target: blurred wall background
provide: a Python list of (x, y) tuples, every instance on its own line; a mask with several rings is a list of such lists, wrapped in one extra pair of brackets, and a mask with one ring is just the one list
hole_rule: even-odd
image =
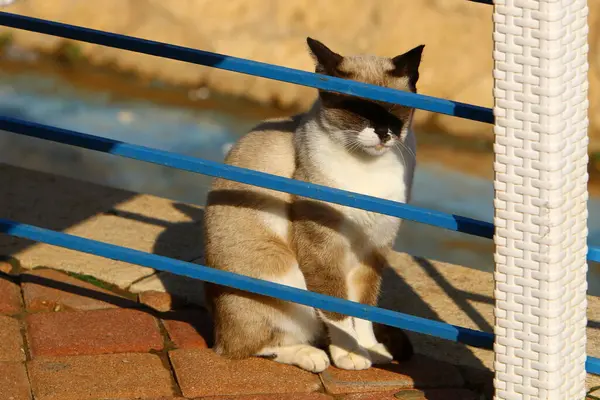
[[(493, 106), (492, 55), (492, 6), (461, 0), (198, 0), (105, 0), (92, 2), (84, 0), (21, 0), (3, 9), (12, 12), (196, 48), (306, 70), (312, 70), (312, 61), (306, 51), (305, 39), (307, 35), (317, 38), (342, 54), (371, 53), (383, 56), (395, 56), (420, 44), (426, 44), (419, 87), (421, 93), (489, 107)], [(73, 52), (95, 65), (103, 65), (176, 84), (194, 87), (206, 87), (214, 91), (249, 98), (260, 103), (289, 108), (306, 107), (315, 98), (313, 89), (133, 53), (84, 43), (70, 44)], [(600, 150), (600, 116), (596, 111), (600, 105), (600, 1), (590, 1), (590, 83), (591, 151)], [(455, 136), (492, 139), (492, 129), (490, 125), (419, 111), (417, 123), (434, 131), (447, 133)], [(63, 39), (32, 33), (11, 30), (11, 40), (22, 46), (46, 52), (54, 52), (66, 45)]]

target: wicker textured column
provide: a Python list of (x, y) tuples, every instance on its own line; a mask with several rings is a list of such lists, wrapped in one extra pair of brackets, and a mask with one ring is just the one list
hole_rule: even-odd
[(585, 395), (585, 352), (587, 245), (587, 107), (587, 51), (587, 0), (496, 0), (494, 8), (495, 148), (495, 241), (496, 245), (495, 370), (496, 399), (583, 399)]

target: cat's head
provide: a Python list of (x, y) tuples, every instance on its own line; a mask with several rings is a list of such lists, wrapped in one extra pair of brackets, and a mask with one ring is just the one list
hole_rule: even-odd
[[(414, 109), (404, 106), (391, 104), (320, 90), (322, 123), (333, 138), (351, 150), (358, 150), (373, 156), (381, 155), (391, 149), (397, 141), (403, 141), (406, 137)], [(332, 51), (322, 43), (311, 38), (307, 38), (307, 42), (316, 64), (316, 72), (322, 74), (415, 93), (419, 74), (418, 70), (424, 45), (419, 46), (405, 53), (392, 58), (372, 56), (342, 56)]]

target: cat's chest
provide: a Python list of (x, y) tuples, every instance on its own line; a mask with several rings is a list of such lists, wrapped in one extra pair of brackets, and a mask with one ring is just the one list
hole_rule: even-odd
[(407, 167), (395, 154), (391, 153), (377, 160), (367, 163), (352, 159), (348, 157), (331, 158), (324, 164), (322, 169), (323, 179), (326, 184), (347, 191), (395, 201), (405, 202), (410, 184)]
[[(347, 160), (330, 160), (327, 168), (323, 170), (327, 185), (352, 192), (399, 202), (406, 202), (409, 194), (412, 178), (412, 171), (406, 169), (412, 167), (405, 165), (402, 159), (398, 159), (395, 155), (389, 153), (389, 156), (368, 164)], [(339, 206), (334, 206), (343, 213), (345, 221), (343, 229), (359, 230), (375, 244), (382, 246), (387, 245), (395, 237), (400, 223), (399, 219), (386, 215), (355, 208)]]

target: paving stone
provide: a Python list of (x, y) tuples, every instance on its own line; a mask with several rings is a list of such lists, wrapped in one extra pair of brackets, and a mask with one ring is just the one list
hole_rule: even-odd
[(25, 361), (25, 355), (22, 338), (20, 330), (19, 322), (15, 319), (5, 316), (0, 316), (0, 362), (16, 362)]
[[(180, 397), (155, 397), (151, 398), (144, 398), (144, 400), (187, 400), (186, 398)], [(137, 400), (139, 399), (134, 399), (116, 398), (103, 398), (98, 400)], [(226, 400), (226, 398), (221, 397), (222, 400)], [(201, 399), (199, 400), (203, 400), (205, 399)]]
[(358, 392), (366, 392), (378, 390), (406, 389), (421, 388), (419, 389), (445, 387), (462, 387), (464, 382), (459, 370), (453, 365), (427, 358), (421, 355), (416, 355), (409, 361), (372, 367), (366, 370), (358, 371), (343, 370), (332, 367), (321, 373), (322, 380), (328, 392), (334, 394), (340, 394)]
[(178, 304), (182, 303), (194, 305), (202, 307), (206, 306), (204, 290), (204, 283), (198, 280), (162, 271), (147, 277), (135, 283), (128, 289), (133, 293), (140, 293), (150, 291), (168, 293), (172, 301)]
[(5, 400), (31, 400), (31, 392), (26, 370), (24, 365), (20, 363), (16, 363), (0, 362), (0, 399)]
[(258, 394), (301, 393), (308, 393), (318, 391), (321, 387), (318, 375), (307, 372), (295, 367), (278, 363), (264, 359), (254, 358), (242, 360), (231, 360), (221, 357), (209, 349), (199, 350), (176, 350), (169, 353), (170, 358), (179, 384), (185, 397), (191, 397), (228, 396)]
[(415, 390), (411, 389), (407, 390), (398, 390), (381, 392), (359, 393), (350, 394), (337, 398), (340, 400), (478, 400), (477, 396), (474, 392), (464, 389), (450, 388), (452, 389), (443, 389)]
[[(180, 397), (156, 397), (152, 398), (144, 398), (144, 400), (187, 400), (186, 398)], [(98, 400), (137, 400), (139, 399), (134, 399), (116, 398), (103, 398)], [(226, 400), (228, 398), (225, 398), (221, 397), (222, 400)], [(205, 399), (201, 399), (199, 400), (203, 400)]]
[(159, 350), (163, 348), (163, 340), (156, 321), (151, 315), (137, 310), (119, 309), (110, 309), (84, 312), (67, 312), (31, 314), (26, 317), (30, 351), (32, 357), (114, 353), (129, 352), (146, 352), (150, 350)]
[[(27, 200), (35, 204), (45, 223), (38, 221), (37, 225), (53, 227), (66, 233), (138, 250), (186, 260), (190, 260), (200, 256), (202, 249), (202, 209), (196, 206), (181, 204), (169, 200), (147, 195), (142, 195), (83, 183), (58, 177), (54, 184), (50, 184), (42, 177), (34, 190), (44, 194)], [(36, 266), (42, 265), (62, 270), (86, 274), (116, 285), (123, 290), (141, 279), (155, 273), (153, 269), (43, 244), (37, 244), (19, 252), (19, 259), (23, 267), (30, 269)], [(62, 204), (60, 208), (48, 206), (46, 212), (40, 211), (38, 203)], [(66, 194), (54, 193), (64, 188)]]
[(196, 400), (333, 400), (334, 398), (328, 395), (321, 393), (295, 393), (293, 394), (278, 394), (256, 395), (227, 396), (208, 397), (204, 397)]
[(3, 260), (0, 260), (0, 273), (9, 274), (11, 274), (13, 270), (13, 266), (7, 261)]
[(76, 400), (156, 398), (163, 396), (173, 396), (171, 375), (158, 356), (151, 354), (124, 353), (89, 356), (63, 357), (56, 357), (41, 359), (36, 359), (28, 363), (28, 369), (34, 396), (36, 400)]
[(21, 290), (18, 284), (14, 282), (12, 277), (2, 273), (0, 273), (0, 314), (14, 315), (21, 311)]
[(138, 301), (143, 304), (157, 311), (162, 312), (166, 312), (172, 310), (177, 302), (175, 298), (168, 293), (150, 290), (138, 294)]
[(30, 311), (94, 310), (121, 307), (136, 307), (136, 302), (122, 297), (112, 292), (68, 275), (60, 271), (49, 269), (36, 269), (22, 275), (22, 286), (26, 309)]
[(213, 334), (213, 327), (211, 318), (207, 310), (196, 309), (198, 310), (184, 310), (168, 313), (163, 319), (163, 323), (168, 333), (171, 340), (176, 347), (180, 349), (190, 349), (195, 348), (200, 349), (212, 347), (213, 342), (212, 338)]

